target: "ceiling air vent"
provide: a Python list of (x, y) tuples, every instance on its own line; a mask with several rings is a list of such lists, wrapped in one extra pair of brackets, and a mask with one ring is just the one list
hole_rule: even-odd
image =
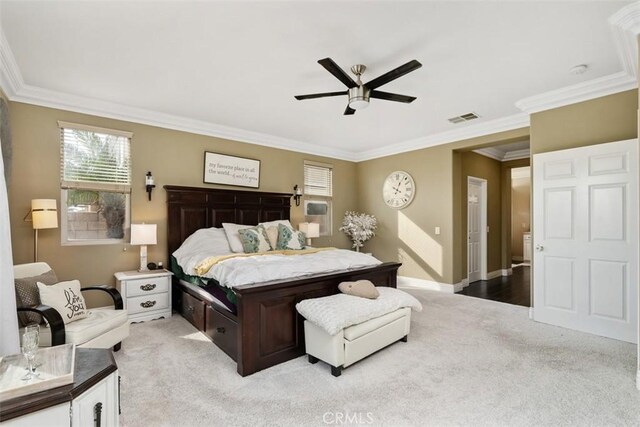
[(479, 117), (476, 113), (470, 112), (472, 113), (467, 113), (459, 116), (453, 117), (448, 119), (450, 122), (455, 124), (460, 123), (471, 120), (476, 119)]

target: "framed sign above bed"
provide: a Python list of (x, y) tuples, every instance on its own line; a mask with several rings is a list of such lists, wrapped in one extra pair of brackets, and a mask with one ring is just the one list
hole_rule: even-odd
[(229, 185), (256, 188), (259, 188), (260, 170), (260, 160), (251, 159), (233, 156), (210, 152), (205, 152), (204, 163), (204, 183)]

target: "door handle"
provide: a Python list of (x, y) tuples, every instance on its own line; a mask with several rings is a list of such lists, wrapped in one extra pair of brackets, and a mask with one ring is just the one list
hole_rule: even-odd
[(536, 245), (535, 248), (536, 251), (540, 252), (544, 250), (544, 246), (540, 245)]

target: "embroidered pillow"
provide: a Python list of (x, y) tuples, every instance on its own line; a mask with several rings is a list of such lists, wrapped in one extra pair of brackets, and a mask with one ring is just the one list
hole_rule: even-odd
[(84, 318), (88, 316), (85, 301), (80, 291), (81, 285), (78, 280), (71, 280), (52, 285), (48, 285), (38, 282), (37, 284), (39, 291), (41, 302), (46, 305), (50, 306), (56, 310), (61, 316), (65, 324)]
[[(38, 291), (37, 282), (40, 282), (49, 285), (56, 284), (58, 280), (53, 270), (49, 270), (49, 271), (37, 276), (20, 278), (16, 278), (15, 281), (16, 299), (17, 307), (31, 307), (39, 305), (41, 302)], [(20, 312), (18, 315), (19, 322), (21, 327), (33, 322), (38, 324), (42, 323), (43, 318), (39, 314), (30, 312)]]
[(277, 244), (276, 249), (281, 250), (300, 250), (305, 248), (305, 244), (306, 236), (304, 232), (298, 231), (293, 230), (293, 229), (279, 223), (278, 228), (278, 240)]
[(266, 252), (272, 250), (265, 228), (263, 226), (259, 225), (255, 227), (238, 230), (242, 244), (245, 253), (251, 253)]

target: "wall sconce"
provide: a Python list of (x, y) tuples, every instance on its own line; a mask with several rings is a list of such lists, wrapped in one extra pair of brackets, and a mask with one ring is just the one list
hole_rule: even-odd
[(294, 191), (293, 197), (295, 201), (296, 206), (300, 206), (300, 201), (303, 194), (302, 190), (297, 186), (299, 185), (295, 185), (293, 189)]
[[(38, 258), (38, 229), (45, 229), (58, 228), (56, 199), (33, 199), (31, 202), (31, 208), (25, 217), (23, 221), (31, 221), (34, 232), (34, 262), (37, 262)], [(31, 219), (28, 218), (31, 213)]]
[(154, 179), (151, 172), (149, 170), (146, 175), (145, 180), (146, 186), (146, 190), (148, 194), (148, 200), (151, 201), (151, 196), (153, 188), (155, 188), (154, 181)]

